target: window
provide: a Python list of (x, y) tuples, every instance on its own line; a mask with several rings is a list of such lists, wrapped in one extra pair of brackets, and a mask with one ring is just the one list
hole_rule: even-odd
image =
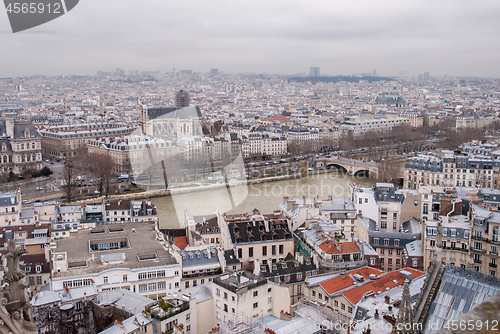
[(387, 246), (389, 245), (389, 239), (384, 239), (384, 245)]
[(413, 258), (412, 261), (412, 265), (413, 267), (417, 267), (418, 265), (418, 259), (417, 258)]
[(343, 303), (341, 303), (341, 309), (344, 310), (345, 310), (345, 304)]
[(256, 303), (253, 303), (253, 309), (259, 308), (258, 307), (258, 302), (254, 302)]
[(37, 285), (41, 285), (42, 283), (42, 276), (38, 276), (36, 277), (37, 281)]
[(312, 296), (315, 297), (316, 295), (316, 291), (313, 290), (312, 292)]
[(216, 295), (220, 296), (220, 289), (218, 288), (216, 288)]
[(428, 203), (424, 203), (423, 206), (423, 214), (428, 214), (428, 207), (429, 207)]
[(385, 229), (386, 227), (387, 229), (387, 221), (381, 221), (381, 228)]
[(436, 243), (435, 240), (430, 240), (430, 245), (431, 247), (435, 247)]
[(394, 241), (394, 245), (395, 247), (399, 247), (400, 243), (400, 240), (396, 239)]
[(374, 245), (379, 245), (379, 238), (374, 238)]
[(249, 257), (253, 257), (253, 247), (249, 247)]
[(106, 284), (108, 283), (108, 277), (103, 277), (103, 283)]
[(224, 299), (228, 300), (226, 299), (228, 299), (228, 295), (227, 292), (224, 292)]
[(274, 245), (272, 245), (272, 255), (276, 255), (276, 246)]
[(267, 256), (267, 246), (263, 246), (262, 249), (262, 254), (263, 256)]
[(348, 306), (348, 312), (351, 313), (353, 312), (353, 308), (350, 306)]
[(258, 295), (258, 291), (254, 291), (253, 293), (253, 297), (257, 297)]
[(279, 245), (279, 254), (283, 254), (284, 252), (284, 245)]
[(366, 203), (368, 203), (368, 198), (365, 198), (364, 201)]
[(225, 312), (228, 312), (228, 305), (226, 304), (224, 304), (224, 308), (223, 308)]
[(123, 282), (127, 282), (127, 274), (124, 274), (123, 277)]

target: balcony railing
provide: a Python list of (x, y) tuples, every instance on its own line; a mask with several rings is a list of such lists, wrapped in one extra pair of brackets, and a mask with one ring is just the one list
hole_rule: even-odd
[(495, 263), (489, 263), (489, 267), (497, 268), (497, 264)]
[(482, 264), (482, 260), (474, 259), (474, 263), (481, 264)]
[(443, 249), (448, 250), (452, 250), (466, 252), (466, 253), (468, 252), (468, 248), (461, 248), (446, 246), (447, 247), (443, 247)]
[(352, 261), (342, 261), (336, 262), (328, 261), (318, 257), (318, 261), (320, 266), (326, 268), (328, 268), (334, 270), (346, 269), (357, 268), (363, 266), (364, 266), (368, 263), (364, 260)]

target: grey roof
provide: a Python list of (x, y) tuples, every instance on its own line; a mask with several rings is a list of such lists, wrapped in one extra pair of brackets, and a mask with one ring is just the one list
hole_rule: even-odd
[(35, 213), (34, 209), (22, 209), (20, 215), (20, 219), (34, 218)]
[[(500, 279), (491, 276), (487, 276), (475, 271), (472, 271), (448, 265), (440, 279), (440, 284), (433, 300), (430, 305), (428, 310), (426, 324), (438, 324), (437, 328), (432, 329), (440, 329), (446, 321), (452, 321), (457, 319), (463, 314), (468, 312), (473, 308), (500, 292)], [(429, 326), (425, 326), (425, 333), (433, 333)]]
[(423, 171), (434, 172), (434, 173), (443, 171), (443, 166), (441, 158), (429, 155), (420, 155), (410, 159), (406, 162), (405, 168), (415, 170), (419, 170)]
[(4, 193), (0, 193), (0, 206), (9, 206), (16, 205), (18, 204), (16, 194), (16, 192), (8, 192)]
[(122, 324), (116, 324), (99, 333), (100, 334), (128, 334), (137, 333), (140, 328), (136, 321), (141, 324), (145, 325), (149, 324), (152, 320), (147, 318), (141, 311), (131, 317), (124, 320)]
[(331, 200), (331, 204), (322, 204), (322, 210), (325, 211), (332, 212), (336, 212), (355, 211), (356, 209), (354, 203), (348, 198), (334, 198)]
[(130, 313), (134, 313), (141, 312), (145, 307), (156, 303), (156, 301), (125, 289), (118, 289), (112, 290), (102, 291), (98, 293), (98, 302), (100, 306), (109, 305), (113, 305), (120, 309), (124, 309)]
[(202, 117), (201, 111), (199, 106), (190, 106), (183, 108), (161, 107), (157, 107), (147, 108), (148, 116), (150, 120), (155, 119), (185, 119)]
[(204, 284), (196, 286), (182, 290), (182, 294), (186, 295), (190, 295), (196, 297), (195, 301), (196, 301), (197, 304), (202, 302), (213, 298), (212, 293), (212, 282), (209, 282)]
[(191, 251), (181, 250), (179, 251), (182, 257), (183, 257), (182, 262), (182, 266), (183, 268), (187, 267), (219, 263), (218, 252), (216, 247), (210, 247), (210, 255), (208, 250), (204, 249), (205, 250), (199, 250)]
[(33, 306), (38, 306), (45, 305), (50, 303), (59, 302), (65, 302), (82, 299), (86, 296), (87, 297), (91, 297), (98, 294), (94, 284), (86, 286), (75, 288), (70, 288), (67, 293), (65, 290), (57, 292), (53, 291), (42, 291), (36, 294), (33, 298), (31, 302)]
[(260, 320), (264, 324), (266, 328), (271, 330), (277, 334), (287, 334), (291, 333), (304, 334), (309, 334), (320, 333), (324, 331), (312, 320), (307, 317), (293, 317), (291, 321), (282, 320), (272, 315), (268, 315)]
[[(369, 231), (370, 245), (371, 245), (377, 248), (397, 248), (401, 249), (405, 248), (406, 244), (407, 244), (415, 240), (419, 240), (421, 237), (421, 233), (411, 233), (391, 232)], [(379, 239), (379, 243), (375, 245), (374, 241), (375, 237)], [(395, 240), (399, 240), (399, 246), (395, 246)], [(390, 242), (386, 245), (384, 241), (386, 238)]]

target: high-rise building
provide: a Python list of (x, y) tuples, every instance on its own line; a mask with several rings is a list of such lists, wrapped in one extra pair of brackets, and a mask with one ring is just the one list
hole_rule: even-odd
[(189, 94), (187, 91), (181, 90), (177, 92), (176, 97), (176, 107), (180, 108), (187, 107), (190, 105), (190, 99)]
[(211, 74), (214, 75), (218, 75), (219, 72), (218, 69), (214, 68), (215, 69), (211, 69)]
[(310, 76), (313, 77), (319, 77), (320, 75), (320, 68), (318, 67), (310, 67)]
[(423, 79), (426, 81), (428, 81), (430, 77), (429, 72), (424, 72)]

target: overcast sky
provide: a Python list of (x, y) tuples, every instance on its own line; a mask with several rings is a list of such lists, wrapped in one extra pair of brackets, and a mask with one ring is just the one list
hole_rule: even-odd
[(500, 77), (500, 1), (423, 1), (344, 0), (340, 1), (254, 0), (183, 0), (81, 0), (75, 8), (61, 17), (33, 29), (12, 34), (5, 9), (0, 7), (0, 77), (32, 75), (96, 74), (98, 70), (111, 71), (118, 67), (127, 70), (159, 70), (163, 72), (184, 69), (207, 72), (213, 67), (225, 72), (243, 72), (292, 74), (309, 71), (310, 66), (320, 66), (322, 75), (331, 75), (370, 72), (375, 68), (380, 75), (398, 75), (400, 70), (409, 71), (411, 76), (428, 71), (432, 75)]

